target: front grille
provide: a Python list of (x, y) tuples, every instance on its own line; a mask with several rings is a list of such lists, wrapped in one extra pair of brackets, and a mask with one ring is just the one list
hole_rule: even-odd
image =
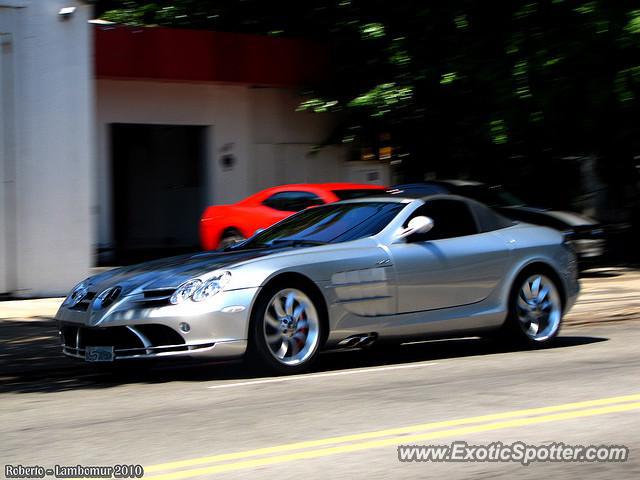
[[(135, 302), (137, 308), (152, 308), (166, 306), (170, 305), (170, 298), (176, 288), (167, 288), (165, 289), (147, 290), (143, 292), (143, 297)], [(98, 292), (88, 292), (86, 296), (77, 304), (70, 308), (70, 310), (79, 311), (87, 311), (93, 300), (94, 300)], [(113, 303), (113, 299), (106, 299), (102, 302), (101, 307), (105, 308), (109, 306)]]
[(147, 325), (139, 325), (134, 328), (140, 332), (147, 338), (148, 338), (152, 345), (162, 346), (171, 345), (183, 344), (184, 340), (182, 336), (172, 329), (164, 325), (149, 324)]
[(141, 346), (141, 342), (132, 331), (124, 327), (114, 327), (101, 329), (81, 328), (80, 337), (80, 346), (112, 346), (119, 349), (136, 348)]
[(186, 351), (198, 348), (207, 348), (214, 344), (201, 345), (194, 347), (186, 345), (184, 339), (175, 331), (166, 325), (154, 324), (141, 325), (126, 327), (122, 326), (99, 328), (93, 328), (68, 324), (61, 324), (60, 330), (63, 352), (68, 355), (83, 358), (86, 346), (114, 346), (115, 359), (124, 358), (132, 358), (138, 356), (148, 356), (160, 353)]
[(168, 298), (172, 295), (175, 290), (174, 288), (169, 288), (167, 289), (145, 290), (144, 293), (144, 298), (151, 298), (155, 299), (160, 298)]
[(78, 303), (72, 307), (70, 307), (71, 310), (80, 311), (87, 311), (88, 308), (91, 302), (95, 297), (96, 296), (96, 292), (88, 292), (82, 300)]
[(64, 346), (75, 348), (83, 348), (86, 346), (112, 346), (117, 349), (141, 347), (141, 343), (134, 333), (125, 327), (90, 328), (81, 326), (69, 325), (62, 325), (61, 330), (62, 342)]
[(170, 305), (170, 297), (174, 292), (176, 288), (168, 288), (166, 289), (145, 290), (143, 293), (143, 298), (136, 302), (138, 307), (143, 308), (152, 308), (166, 306)]

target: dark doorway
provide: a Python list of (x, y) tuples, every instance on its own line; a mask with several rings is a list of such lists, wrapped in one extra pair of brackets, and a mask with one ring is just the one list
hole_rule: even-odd
[(199, 246), (198, 223), (205, 204), (206, 168), (206, 137), (207, 127), (194, 126), (123, 124), (111, 124), (113, 183), (113, 227), (115, 248), (110, 263), (125, 264), (197, 250)]

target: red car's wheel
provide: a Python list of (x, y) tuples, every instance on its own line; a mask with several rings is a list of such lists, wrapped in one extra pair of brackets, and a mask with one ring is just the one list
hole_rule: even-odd
[(245, 238), (237, 229), (233, 228), (229, 228), (224, 231), (222, 235), (219, 243), (218, 248), (224, 248), (238, 242), (245, 240)]

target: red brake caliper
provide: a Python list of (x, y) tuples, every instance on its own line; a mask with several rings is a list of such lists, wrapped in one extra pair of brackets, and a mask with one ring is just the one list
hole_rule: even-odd
[[(302, 348), (304, 346), (304, 342), (299, 338), (295, 338), (296, 343), (298, 347), (298, 348)], [(308, 332), (308, 327), (305, 327), (298, 330), (299, 332), (303, 332), (306, 335)], [(306, 320), (306, 316), (304, 312), (302, 312), (299, 321), (304, 320)]]

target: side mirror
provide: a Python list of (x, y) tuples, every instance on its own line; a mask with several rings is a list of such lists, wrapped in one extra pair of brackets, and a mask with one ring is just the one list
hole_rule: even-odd
[(407, 227), (399, 232), (396, 239), (403, 239), (409, 236), (416, 234), (424, 234), (428, 232), (433, 228), (434, 224), (433, 220), (429, 217), (423, 216), (417, 216), (410, 220)]

